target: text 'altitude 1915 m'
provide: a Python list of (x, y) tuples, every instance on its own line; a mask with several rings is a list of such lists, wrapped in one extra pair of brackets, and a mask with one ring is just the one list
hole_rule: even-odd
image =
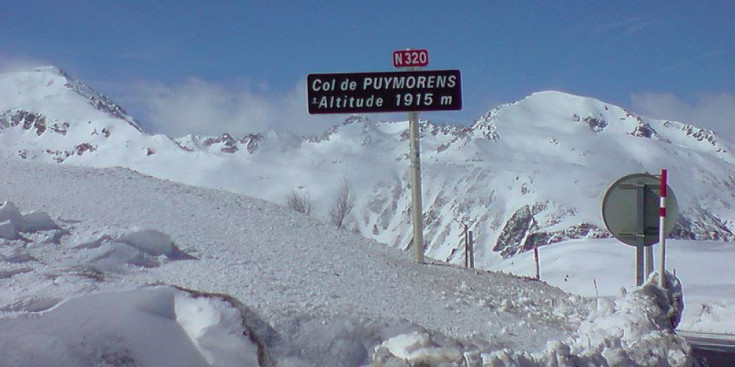
[(309, 74), (307, 80), (309, 114), (350, 113), (431, 111), (458, 110), (462, 108), (461, 79), (460, 70), (431, 70), (429, 71), (414, 71), (351, 73)]

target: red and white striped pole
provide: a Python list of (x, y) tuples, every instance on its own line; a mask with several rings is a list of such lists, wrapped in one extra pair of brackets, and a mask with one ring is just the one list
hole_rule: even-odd
[(666, 210), (667, 182), (667, 170), (662, 168), (661, 173), (660, 202), (659, 219), (659, 241), (660, 247), (659, 286), (666, 289), (665, 274), (665, 258), (666, 246), (665, 242), (666, 236), (665, 226)]

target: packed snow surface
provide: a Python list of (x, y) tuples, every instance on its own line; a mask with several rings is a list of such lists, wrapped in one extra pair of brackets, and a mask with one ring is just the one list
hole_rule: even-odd
[(395, 365), (402, 362), (454, 365), (493, 365), (532, 366), (586, 364), (688, 365), (688, 344), (671, 331), (681, 297), (676, 286), (668, 293), (651, 283), (612, 300), (582, 298), (535, 280), (505, 274), (465, 269), (441, 263), (415, 264), (406, 252), (391, 248), (268, 202), (222, 191), (193, 187), (145, 176), (126, 169), (94, 169), (1, 159), (0, 198), (7, 200), (0, 211), (12, 212), (4, 222), (19, 228), (15, 237), (1, 239), (0, 348), (5, 366), (45, 365), (68, 366), (89, 364), (158, 366), (237, 365), (322, 366)]

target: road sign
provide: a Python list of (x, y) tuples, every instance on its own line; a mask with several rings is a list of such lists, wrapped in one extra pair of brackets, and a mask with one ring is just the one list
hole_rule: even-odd
[[(666, 236), (675, 226), (678, 213), (678, 204), (671, 188), (665, 185), (665, 171), (662, 171), (663, 185), (662, 179), (647, 173), (632, 174), (623, 177), (612, 184), (605, 194), (602, 204), (602, 214), (605, 224), (614, 237), (625, 244), (636, 246), (635, 267), (635, 278), (637, 286), (643, 285), (643, 279), (653, 271), (653, 252), (650, 246)], [(663, 265), (664, 242), (662, 240), (662, 256), (661, 261)], [(663, 277), (664, 267), (660, 267), (660, 276)], [(666, 197), (664, 207), (662, 197)], [(663, 234), (658, 230), (663, 226)], [(646, 258), (644, 270), (644, 256)]]
[(459, 70), (443, 70), (417, 71), (416, 69), (428, 65), (428, 50), (411, 50), (393, 51), (393, 66), (408, 69), (400, 72), (337, 73), (325, 74), (308, 74), (307, 79), (307, 105), (309, 114), (396, 112), (408, 112), (411, 167), (413, 244), (416, 263), (424, 264), (423, 215), (421, 200), (420, 149), (419, 139), (418, 114), (422, 111), (439, 111), (458, 110), (462, 109), (461, 75)]
[[(645, 173), (626, 175), (613, 183), (605, 194), (602, 204), (602, 215), (605, 224), (614, 237), (624, 243), (634, 246), (649, 246), (659, 241), (659, 226), (661, 181), (659, 177)], [(669, 234), (675, 226), (678, 213), (678, 206), (676, 198), (671, 188), (667, 186), (666, 209), (666, 216), (664, 226), (664, 233)]]
[(428, 70), (420, 71), (314, 74), (307, 75), (307, 101), (309, 114), (352, 113), (440, 111), (445, 110), (458, 110), (462, 109), (461, 75), (459, 70)]
[(393, 63), (394, 67), (400, 68), (405, 67), (424, 67), (428, 65), (429, 59), (428, 54), (428, 50), (424, 49), (409, 49), (407, 50), (398, 50), (393, 52)]

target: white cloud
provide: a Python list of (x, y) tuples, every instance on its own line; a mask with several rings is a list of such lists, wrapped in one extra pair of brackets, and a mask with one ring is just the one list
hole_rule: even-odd
[(672, 93), (658, 93), (648, 92), (640, 94), (633, 94), (631, 98), (632, 108), (635, 112), (653, 118), (674, 120), (689, 123), (693, 125), (715, 131), (718, 135), (730, 142), (735, 142), (735, 95), (725, 92), (717, 94), (701, 94), (694, 103), (684, 101)]
[(663, 21), (652, 19), (646, 19), (639, 17), (633, 17), (626, 19), (618, 20), (598, 25), (597, 28), (601, 31), (614, 35), (618, 38), (633, 36), (648, 28), (665, 23)]
[(190, 78), (184, 82), (176, 85), (167, 85), (156, 82), (140, 83), (136, 89), (136, 103), (154, 132), (176, 137), (188, 134), (211, 135), (220, 135), (226, 132), (236, 137), (254, 133), (262, 133), (270, 131), (289, 131), (301, 135), (319, 135), (336, 123), (344, 119), (344, 116), (312, 116), (308, 114), (306, 102), (306, 89), (304, 80), (285, 93), (272, 93), (261, 86), (249, 85), (236, 89), (194, 78)]

